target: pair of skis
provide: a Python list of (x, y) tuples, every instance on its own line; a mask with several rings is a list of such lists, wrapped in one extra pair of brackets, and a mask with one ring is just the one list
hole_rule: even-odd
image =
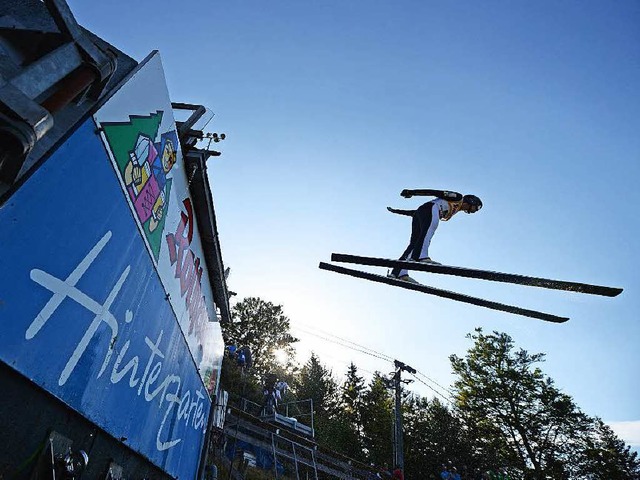
[[(610, 287), (505, 273), (473, 269), (444, 265), (428, 264), (410, 261), (406, 261), (332, 253), (331, 260), (335, 262), (348, 263), (393, 268), (397, 267), (409, 270), (419, 271), (492, 281), (568, 291), (580, 293), (614, 297), (623, 292), (621, 288)], [(566, 322), (569, 318), (496, 302), (406, 281), (326, 263), (321, 261), (319, 268), (325, 270), (404, 288), (483, 307), (556, 323)]]

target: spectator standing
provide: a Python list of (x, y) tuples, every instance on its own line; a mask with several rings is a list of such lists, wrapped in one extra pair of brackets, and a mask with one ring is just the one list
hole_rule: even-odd
[(450, 476), (451, 480), (461, 480), (461, 477), (459, 473), (458, 472), (456, 467), (453, 467)]
[(446, 465), (442, 463), (440, 475), (441, 480), (452, 480), (451, 477), (451, 475)]
[(396, 465), (395, 468), (392, 473), (392, 479), (395, 480), (404, 480), (404, 475), (402, 470), (399, 465)]

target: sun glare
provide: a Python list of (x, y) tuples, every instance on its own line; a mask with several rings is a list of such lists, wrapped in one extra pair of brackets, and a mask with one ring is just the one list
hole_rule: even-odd
[(288, 358), (286, 351), (282, 349), (279, 349), (274, 351), (274, 355), (277, 362), (283, 365), (286, 365)]

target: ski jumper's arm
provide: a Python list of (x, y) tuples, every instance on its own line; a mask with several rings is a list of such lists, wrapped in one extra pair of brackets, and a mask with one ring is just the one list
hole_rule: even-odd
[(415, 210), (407, 210), (397, 209), (390, 207), (386, 207), (389, 212), (401, 215), (412, 216), (415, 212)]
[(457, 192), (441, 190), (429, 189), (405, 189), (401, 192), (401, 196), (405, 198), (410, 198), (414, 196), (432, 196), (446, 200), (451, 201), (462, 201), (463, 195)]

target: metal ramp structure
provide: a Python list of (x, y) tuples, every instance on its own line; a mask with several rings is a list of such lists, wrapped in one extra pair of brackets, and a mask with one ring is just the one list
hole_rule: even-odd
[[(278, 407), (284, 414), (278, 412), (277, 409), (273, 409), (269, 412), (265, 411), (267, 409), (262, 409), (260, 417), (263, 421), (291, 430), (296, 433), (312, 438), (315, 436), (314, 428), (313, 399), (295, 401), (286, 403)], [(303, 419), (302, 423), (299, 419)]]
[(227, 446), (226, 450), (231, 456), (229, 478), (239, 478), (233, 470), (246, 470), (248, 461), (246, 457), (251, 456), (255, 466), (271, 472), (276, 480), (284, 478), (299, 480), (318, 480), (322, 478), (333, 477), (345, 480), (352, 479), (368, 480), (376, 471), (364, 464), (340, 454), (321, 447), (312, 436), (301, 434), (301, 430), (312, 431), (310, 427), (296, 421), (294, 426), (287, 419), (293, 418), (277, 413), (261, 414), (259, 409), (257, 416), (249, 412), (262, 407), (243, 398), (238, 406), (228, 406), (224, 431)]

